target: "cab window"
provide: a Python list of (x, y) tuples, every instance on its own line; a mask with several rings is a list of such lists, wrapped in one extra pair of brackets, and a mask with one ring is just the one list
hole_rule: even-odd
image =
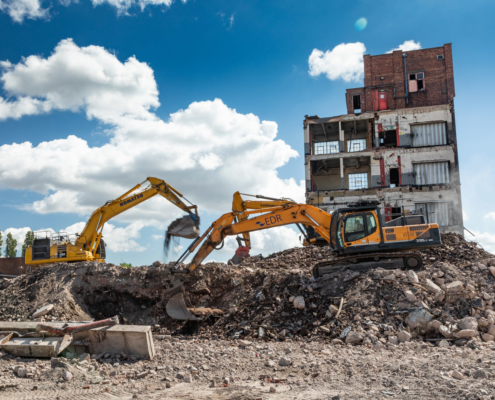
[(366, 213), (365, 216), (367, 224), (367, 235), (371, 235), (372, 233), (376, 232), (377, 228), (376, 220), (375, 219), (374, 215), (371, 213)]
[(346, 242), (350, 242), (358, 240), (364, 238), (366, 235), (364, 225), (364, 215), (358, 215), (352, 216), (347, 218), (345, 223), (344, 234), (344, 238)]

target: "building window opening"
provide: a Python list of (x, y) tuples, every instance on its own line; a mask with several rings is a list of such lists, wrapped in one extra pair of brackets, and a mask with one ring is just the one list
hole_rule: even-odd
[(389, 147), (397, 147), (397, 131), (395, 130), (384, 130), (381, 134), (381, 136), (380, 141), (382, 146)]
[(425, 77), (423, 72), (418, 73), (410, 74), (409, 75), (409, 92), (413, 92), (424, 91), (425, 89)]
[(317, 142), (314, 144), (315, 148), (315, 155), (330, 154), (338, 153), (339, 151), (339, 142), (337, 141), (331, 141), (327, 142)]
[(399, 178), (399, 169), (397, 168), (391, 168), (390, 171), (390, 187), (395, 187), (399, 186), (400, 181)]
[(364, 189), (368, 188), (368, 175), (365, 173), (357, 173), (353, 174), (349, 174), (349, 189), (352, 190)]
[(352, 140), (348, 140), (347, 145), (347, 151), (350, 152), (355, 152), (364, 151), (366, 148), (366, 139), (354, 139)]
[(361, 111), (361, 95), (353, 95), (353, 109), (356, 114), (356, 112), (360, 113)]

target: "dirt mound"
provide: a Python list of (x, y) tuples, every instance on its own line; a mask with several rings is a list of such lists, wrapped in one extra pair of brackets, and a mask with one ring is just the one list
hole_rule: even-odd
[[(151, 266), (125, 269), (111, 264), (93, 263), (59, 264), (38, 270), (10, 281), (8, 287), (0, 291), (0, 309), (6, 320), (26, 320), (38, 308), (49, 303), (55, 304), (54, 313), (47, 319), (68, 320), (100, 319), (118, 315), (124, 323), (141, 324), (160, 324), (163, 332), (181, 333), (190, 332), (207, 337), (261, 338), (283, 340), (289, 337), (317, 338), (354, 340), (355, 342), (392, 343), (399, 337), (405, 340), (411, 337), (465, 341), (474, 337), (482, 337), (486, 340), (495, 335), (494, 291), (495, 285), (495, 258), (474, 243), (465, 241), (460, 235), (448, 234), (442, 236), (443, 246), (423, 251), (425, 265), (416, 275), (399, 270), (377, 270), (364, 273), (351, 272), (329, 274), (317, 279), (312, 278), (311, 270), (314, 263), (331, 257), (327, 247), (311, 247), (290, 249), (262, 259), (255, 257), (245, 259), (240, 266), (231, 266), (221, 263), (207, 263), (186, 277), (186, 302), (189, 306), (218, 308), (224, 311), (224, 316), (210, 319), (200, 324), (185, 324), (168, 318), (164, 309), (169, 296), (163, 294), (170, 276), (168, 264), (155, 263)], [(464, 330), (461, 320), (466, 317), (473, 317), (477, 328), (460, 336), (459, 332)]]

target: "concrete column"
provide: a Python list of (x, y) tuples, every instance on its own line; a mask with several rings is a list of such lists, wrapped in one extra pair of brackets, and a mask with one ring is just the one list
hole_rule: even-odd
[(309, 155), (311, 154), (310, 141), (310, 124), (307, 124), (305, 128), (304, 129), (304, 147), (305, 155)]
[(339, 148), (340, 152), (345, 152), (344, 143), (344, 131), (342, 130), (341, 121), (339, 121)]
[(341, 184), (341, 189), (345, 189), (344, 174), (344, 167), (343, 158), (340, 158), (340, 166)]

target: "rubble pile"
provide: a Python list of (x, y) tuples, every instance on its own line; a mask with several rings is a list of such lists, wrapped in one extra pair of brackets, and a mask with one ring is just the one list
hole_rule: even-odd
[(224, 316), (212, 316), (200, 323), (188, 323), (172, 320), (166, 315), (165, 306), (169, 296), (162, 294), (170, 277), (169, 265), (156, 262), (151, 266), (126, 269), (115, 265), (90, 262), (56, 265), (39, 269), (5, 283), (0, 293), (0, 311), (6, 320), (33, 320), (33, 312), (45, 304), (54, 304), (54, 308), (42, 318), (46, 320), (82, 320), (101, 319), (119, 315), (122, 323), (159, 325), (162, 334), (193, 333), (199, 337), (274, 340), (282, 341), (289, 338), (308, 341), (319, 339), (327, 342), (362, 344), (379, 347), (390, 346), (416, 339), (429, 341), (444, 346), (450, 343), (475, 345), (477, 341), (492, 341), (495, 337), (494, 289), (495, 285), (495, 258), (474, 243), (465, 241), (460, 235), (447, 234), (442, 236), (443, 246), (422, 251), (425, 264), (420, 271), (378, 270), (361, 273), (356, 272), (334, 273), (315, 279), (310, 271), (315, 263), (332, 257), (327, 247), (293, 248), (264, 258), (254, 257), (244, 259), (241, 265), (231, 266), (221, 263), (206, 263), (185, 278), (186, 302), (188, 306), (222, 309)]

